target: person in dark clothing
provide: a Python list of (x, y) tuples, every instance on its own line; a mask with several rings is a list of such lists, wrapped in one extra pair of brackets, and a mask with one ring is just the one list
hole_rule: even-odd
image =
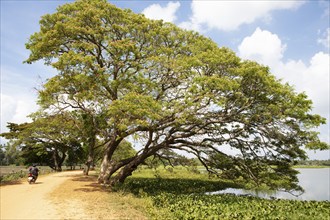
[(36, 166), (35, 163), (33, 166), (29, 168), (29, 173), (30, 173), (34, 176), (35, 180), (36, 180), (38, 176), (39, 170)]

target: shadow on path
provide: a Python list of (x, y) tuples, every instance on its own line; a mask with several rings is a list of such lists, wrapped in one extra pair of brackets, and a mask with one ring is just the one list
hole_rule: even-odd
[(97, 177), (92, 175), (90, 176), (78, 176), (72, 179), (72, 181), (77, 181), (83, 183), (83, 187), (81, 187), (73, 190), (75, 191), (92, 192), (104, 192), (108, 191), (104, 189), (101, 185), (97, 183)]
[(13, 180), (15, 181), (10, 181), (0, 182), (0, 186), (15, 185), (19, 185), (23, 184), (23, 180)]

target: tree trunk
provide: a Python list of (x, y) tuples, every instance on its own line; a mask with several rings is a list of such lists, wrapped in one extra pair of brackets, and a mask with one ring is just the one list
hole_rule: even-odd
[(115, 185), (124, 183), (124, 182), (127, 177), (132, 175), (132, 172), (136, 170), (138, 166), (134, 163), (130, 163), (123, 167), (120, 171), (115, 177), (110, 180), (110, 185), (113, 186)]
[(122, 165), (121, 167), (124, 166), (116, 176), (110, 180), (110, 185), (113, 186), (117, 184), (122, 184), (128, 176), (132, 175), (133, 171), (135, 171), (139, 165), (140, 165), (149, 157), (153, 155), (160, 149), (161, 149), (161, 146), (151, 148), (142, 152), (141, 154), (132, 158), (128, 158), (131, 160), (126, 160), (127, 163)]
[[(117, 184), (122, 184), (125, 180), (127, 177), (132, 175), (133, 171), (135, 171), (139, 165), (145, 161), (145, 159), (152, 155), (155, 152), (153, 151), (146, 152), (148, 151), (146, 151), (141, 154), (141, 155), (133, 157), (123, 161), (122, 166), (118, 167), (117, 171), (120, 167), (123, 167), (120, 171), (115, 177), (110, 180), (110, 185), (113, 186)], [(126, 164), (124, 163), (125, 161), (126, 163)]]
[(83, 116), (84, 120), (84, 125), (87, 132), (86, 134), (87, 136), (86, 142), (88, 146), (88, 150), (87, 148), (88, 153), (88, 157), (86, 162), (85, 163), (84, 174), (87, 175), (89, 174), (90, 168), (94, 163), (94, 151), (96, 144), (96, 137), (97, 133), (95, 128), (96, 126), (95, 117), (94, 119), (93, 115), (86, 114)]
[(98, 178), (98, 182), (101, 183), (108, 184), (109, 182), (110, 176), (112, 175), (111, 170), (113, 170), (112, 166), (114, 165), (111, 161), (112, 156), (115, 150), (123, 139), (121, 138), (117, 140), (115, 138), (111, 141), (110, 141), (106, 148), (101, 165), (100, 169), (100, 173)]
[[(101, 177), (99, 175), (99, 183), (109, 184), (110, 182), (110, 178), (112, 175), (113, 174), (122, 167), (133, 161), (136, 157), (135, 155), (134, 157), (128, 158), (124, 160), (118, 162), (114, 161), (110, 161), (107, 166), (104, 167), (104, 169), (107, 169), (103, 172), (99, 172), (102, 173), (106, 174), (105, 175)], [(103, 165), (102, 167), (101, 165), (101, 171), (102, 169)]]
[(84, 174), (87, 175), (89, 174), (90, 168), (93, 164), (94, 161), (92, 156), (91, 153), (88, 157), (88, 159), (86, 163), (85, 162), (86, 165), (84, 169)]
[(87, 175), (88, 175), (90, 170), (91, 166), (93, 166), (94, 162), (94, 151), (96, 143), (96, 133), (94, 133), (92, 137), (91, 136), (89, 140), (88, 153), (88, 158), (85, 164), (86, 164), (86, 166), (84, 170), (84, 174)]
[(60, 171), (58, 172), (62, 171), (62, 168), (61, 168), (64, 161), (66, 157), (66, 154), (64, 153), (62, 153), (62, 157), (59, 155), (58, 150), (55, 146), (55, 148), (53, 153), (54, 167), (55, 171)]
[(108, 181), (110, 177), (109, 169), (108, 169), (110, 166), (110, 160), (108, 154), (105, 154), (102, 161), (100, 169), (100, 173), (98, 177), (98, 181), (99, 183), (108, 184)]
[[(114, 185), (118, 183), (123, 183), (126, 178), (131, 175), (134, 170), (136, 170), (139, 165), (144, 162), (144, 160), (152, 155), (164, 146), (160, 145), (156, 147), (145, 149), (140, 155), (125, 159), (119, 162), (111, 161), (111, 158), (115, 150), (118, 146), (122, 139), (111, 142), (108, 146), (101, 165), (100, 173), (98, 179), (99, 183)], [(122, 168), (118, 174), (110, 181), (111, 175), (115, 173), (119, 168)]]
[(64, 152), (62, 156), (63, 157), (59, 157), (59, 163), (58, 163), (60, 170), (58, 171), (62, 171), (62, 166), (65, 159), (66, 158), (66, 154)]
[(57, 148), (55, 148), (53, 153), (54, 167), (55, 171), (58, 171), (58, 166), (59, 168), (58, 161), (58, 157)]
[(124, 166), (131, 162), (135, 159), (136, 159), (137, 156), (133, 156), (133, 157), (122, 160), (118, 162), (111, 162), (111, 166), (109, 168), (110, 178), (111, 176), (111, 175), (115, 173), (118, 170)]

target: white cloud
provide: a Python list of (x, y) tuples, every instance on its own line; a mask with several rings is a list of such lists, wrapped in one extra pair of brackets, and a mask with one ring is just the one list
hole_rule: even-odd
[(201, 30), (205, 28), (210, 29), (217, 29), (225, 31), (231, 31), (236, 29), (243, 24), (248, 24), (252, 23), (258, 19), (262, 19), (267, 22), (271, 21), (271, 17), (270, 13), (275, 10), (290, 9), (296, 9), (305, 2), (299, 1), (209, 1), (193, 0), (191, 6), (192, 12), (192, 16), (190, 17), (190, 21), (181, 23), (180, 25), (182, 28), (191, 29), (198, 31), (203, 31)]
[(321, 44), (327, 48), (330, 48), (330, 28), (327, 28), (325, 32), (324, 32), (322, 37), (317, 40), (318, 43)]
[(328, 53), (318, 52), (311, 57), (309, 63), (305, 64), (302, 60), (295, 60), (283, 61), (283, 55), (285, 51), (286, 45), (283, 44), (278, 36), (268, 31), (257, 28), (253, 34), (244, 38), (238, 48), (239, 54), (243, 59), (249, 59), (254, 60), (262, 64), (270, 67), (273, 74), (294, 86), (297, 91), (301, 92), (305, 91), (308, 96), (313, 102), (314, 107), (313, 112), (327, 118), (327, 125), (320, 128), (321, 134), (321, 139), (325, 141), (329, 141), (329, 119), (330, 121), (329, 112), (329, 90), (330, 56)]
[(158, 4), (153, 4), (143, 10), (142, 13), (148, 18), (157, 20), (161, 20), (161, 19), (167, 22), (174, 22), (177, 18), (175, 14), (178, 9), (179, 9), (180, 5), (180, 3), (178, 2), (170, 2), (165, 6), (167, 7), (162, 7)]
[(330, 13), (330, 5), (328, 0), (319, 0), (319, 5), (324, 8), (324, 10), (322, 16), (323, 17), (329, 17)]
[[(7, 122), (20, 123), (28, 122), (32, 120), (26, 117), (28, 116), (28, 115), (37, 110), (37, 106), (35, 103), (35, 97), (31, 94), (20, 94), (22, 93), (10, 95), (1, 93), (0, 95), (1, 99), (1, 124), (0, 133), (7, 132), (8, 130), (7, 126)], [(5, 142), (3, 138), (1, 138), (1, 142)]]
[[(0, 109), (1, 113), (0, 124), (0, 133), (8, 131), (7, 122), (20, 123), (29, 122), (30, 120), (27, 116), (39, 109), (36, 103), (37, 97), (37, 93), (34, 87), (40, 87), (41, 81), (51, 77), (56, 74), (55, 69), (43, 65), (43, 62), (37, 62), (31, 65), (25, 65), (21, 64), (22, 57), (18, 56), (17, 61), (11, 63), (7, 62), (1, 66), (1, 81), (0, 85), (1, 89), (0, 99), (1, 97)], [(0, 138), (0, 143), (6, 142), (4, 138)], [(18, 54), (22, 51), (16, 51), (15, 54)]]
[(16, 110), (17, 105), (16, 101), (11, 98), (7, 95), (1, 94), (0, 98), (1, 98), (1, 133), (6, 130), (7, 130), (6, 127), (8, 121), (12, 121), (11, 120)]
[(283, 45), (281, 41), (277, 35), (272, 33), (268, 31), (262, 30), (258, 27), (251, 36), (245, 37), (241, 44), (238, 46), (240, 58), (247, 59), (255, 60), (261, 63), (269, 65), (269, 66), (273, 66), (277, 65), (279, 61), (283, 58), (283, 54), (286, 48), (286, 45)]

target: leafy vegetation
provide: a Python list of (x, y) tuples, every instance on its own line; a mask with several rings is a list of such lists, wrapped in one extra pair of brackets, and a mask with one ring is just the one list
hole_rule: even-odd
[(268, 200), (252, 197), (247, 197), (231, 195), (207, 195), (201, 194), (185, 195), (178, 195), (165, 193), (152, 197), (156, 209), (165, 209), (160, 216), (158, 213), (153, 213), (153, 219), (298, 219), (322, 219), (326, 220), (329, 216), (330, 202), (305, 201), (281, 200)]
[(22, 164), (30, 165), (33, 163), (45, 164), (51, 167), (55, 170), (61, 171), (61, 168), (68, 154), (69, 154), (72, 163), (79, 163), (83, 158), (79, 141), (77, 130), (75, 126), (78, 122), (73, 120), (69, 115), (64, 113), (52, 116), (42, 116), (35, 114), (32, 116), (33, 122), (20, 124), (8, 123), (9, 132), (1, 134), (5, 137), (11, 140), (10, 147), (9, 149), (14, 149), (22, 160)]
[(242, 187), (242, 185), (226, 181), (220, 181), (216, 179), (209, 179), (208, 175), (202, 174), (194, 173), (183, 167), (179, 167), (172, 170), (164, 169), (153, 170), (147, 169), (141, 169), (126, 181), (118, 190), (125, 193), (132, 193), (136, 196), (144, 200), (150, 205), (149, 201), (151, 200), (151, 206), (145, 207), (149, 214), (150, 219), (298, 219), (324, 219), (328, 219), (330, 212), (330, 201), (312, 201), (282, 200), (276, 199), (270, 200), (249, 196), (238, 196), (230, 194), (210, 195), (204, 194), (207, 192), (221, 190), (228, 187)]
[(19, 172), (15, 172), (11, 173), (3, 174), (0, 175), (0, 183), (4, 183), (9, 182), (16, 181), (24, 177), (26, 177), (26, 173), (21, 171)]

